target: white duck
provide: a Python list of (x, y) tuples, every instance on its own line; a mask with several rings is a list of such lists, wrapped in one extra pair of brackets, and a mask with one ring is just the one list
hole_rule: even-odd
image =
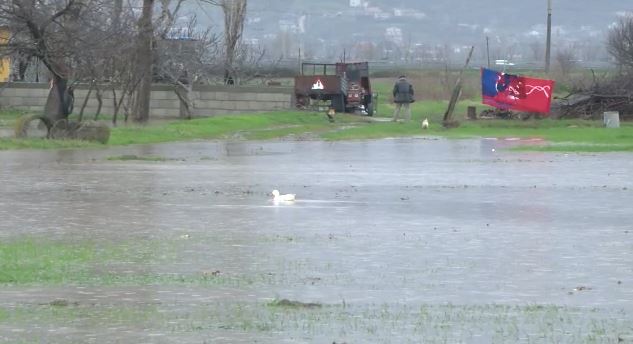
[(279, 194), (281, 193), (277, 190), (273, 190), (272, 193), (274, 202), (275, 201), (295, 201), (295, 194)]

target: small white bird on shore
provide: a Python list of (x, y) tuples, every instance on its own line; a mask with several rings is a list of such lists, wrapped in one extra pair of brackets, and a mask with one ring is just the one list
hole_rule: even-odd
[(273, 190), (272, 193), (274, 202), (275, 201), (295, 201), (295, 194), (279, 194), (281, 193), (277, 190)]
[(428, 129), (429, 127), (429, 123), (427, 118), (425, 118), (422, 122), (422, 129)]

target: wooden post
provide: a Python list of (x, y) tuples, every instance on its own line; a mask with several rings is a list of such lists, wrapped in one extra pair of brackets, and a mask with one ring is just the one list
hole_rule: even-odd
[(475, 106), (468, 106), (467, 111), (467, 118), (470, 120), (477, 120), (477, 111)]
[(472, 46), (464, 66), (460, 72), (460, 74), (456, 82), (451, 98), (449, 102), (448, 108), (444, 115), (443, 122), (443, 127), (451, 127), (456, 126), (452, 118), (455, 107), (458, 100), (461, 95), (462, 80), (463, 74), (465, 70), (468, 66), (474, 50), (474, 46)]

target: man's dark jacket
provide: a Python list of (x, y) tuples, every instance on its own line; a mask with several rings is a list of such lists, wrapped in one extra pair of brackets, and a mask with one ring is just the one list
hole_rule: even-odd
[(414, 92), (413, 87), (405, 78), (400, 78), (394, 86), (393, 92), (394, 102), (397, 103), (412, 103), (414, 100)]

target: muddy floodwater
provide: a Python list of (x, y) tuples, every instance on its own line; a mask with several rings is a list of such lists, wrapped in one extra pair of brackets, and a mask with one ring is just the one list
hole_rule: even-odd
[[(351, 142), (195, 142), (96, 150), (0, 151), (0, 241), (9, 242), (29, 237), (59, 243), (92, 243), (93, 250), (124, 250), (127, 260), (90, 263), (89, 279), (0, 285), (0, 342), (13, 343), (510, 343), (632, 342), (633, 338), (633, 157), (632, 153), (581, 154), (514, 152), (506, 150), (517, 142), (505, 140), (454, 140), (414, 138)], [(297, 194), (295, 202), (272, 202), (271, 190)]]

